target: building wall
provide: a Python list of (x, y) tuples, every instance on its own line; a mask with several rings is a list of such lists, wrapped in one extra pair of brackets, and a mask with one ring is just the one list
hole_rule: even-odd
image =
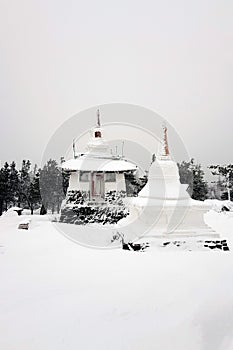
[(79, 190), (84, 191), (89, 191), (90, 189), (90, 181), (86, 182), (84, 182), (80, 181), (79, 175), (79, 171), (78, 174), (78, 178), (77, 185)]
[(116, 175), (117, 191), (126, 191), (125, 177), (124, 173), (117, 173)]
[(105, 193), (109, 192), (110, 191), (116, 191), (117, 189), (117, 187), (116, 182), (105, 182)]
[(114, 182), (105, 182), (105, 193), (109, 192), (110, 191), (126, 191), (125, 178), (124, 173), (116, 173), (116, 181)]
[[(116, 173), (116, 182), (105, 182), (105, 193), (109, 192), (110, 191), (126, 191), (125, 178), (124, 173)], [(70, 176), (69, 185), (69, 186), (68, 190), (72, 190), (89, 191), (90, 189), (90, 184), (89, 182), (85, 182), (79, 181), (79, 173), (78, 171), (76, 172), (72, 172)]]
[(79, 189), (78, 186), (79, 177), (77, 172), (71, 172), (69, 180), (69, 184), (68, 191), (71, 190), (77, 190)]
[(77, 170), (76, 172), (72, 172), (70, 176), (69, 182), (69, 186), (68, 190), (76, 190), (85, 191), (89, 191), (90, 187), (89, 182), (80, 182), (79, 179), (79, 173)]

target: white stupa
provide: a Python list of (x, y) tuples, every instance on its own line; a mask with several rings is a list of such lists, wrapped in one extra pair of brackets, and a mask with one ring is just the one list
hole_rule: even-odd
[(130, 210), (131, 214), (126, 218), (118, 222), (127, 236), (129, 230), (135, 229), (138, 232), (142, 232), (142, 236), (138, 242), (146, 242), (155, 240), (157, 238), (165, 238), (204, 237), (207, 239), (217, 238), (220, 236), (210, 228), (204, 221), (204, 214), (210, 209), (205, 202), (193, 200), (187, 192), (188, 185), (180, 183), (179, 171), (176, 162), (172, 160), (169, 151), (167, 136), (167, 129), (164, 125), (163, 134), (162, 147), (156, 159), (151, 165), (149, 170), (148, 181), (144, 188), (140, 192), (136, 198), (133, 198), (130, 204)]

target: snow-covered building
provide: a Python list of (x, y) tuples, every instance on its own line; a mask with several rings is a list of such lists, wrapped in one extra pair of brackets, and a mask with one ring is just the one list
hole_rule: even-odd
[[(87, 145), (87, 152), (78, 155), (62, 164), (62, 168), (66, 171), (70, 173), (69, 184), (66, 200), (66, 204), (62, 211), (61, 220), (77, 223), (88, 222), (105, 222), (105, 216), (107, 215), (115, 221), (126, 214), (118, 215), (124, 206), (122, 200), (126, 195), (126, 187), (125, 174), (134, 173), (137, 171), (137, 166), (131, 162), (127, 160), (122, 156), (114, 155), (111, 152), (110, 146), (103, 136), (103, 128), (101, 127), (99, 110), (97, 112), (97, 124), (91, 131), (91, 137)], [(72, 214), (72, 220), (66, 218), (67, 209), (69, 211), (69, 216)], [(86, 215), (81, 215), (81, 221), (79, 214), (82, 212), (84, 207)], [(87, 212), (93, 212), (92, 216), (88, 218)], [(96, 211), (104, 213), (96, 216)], [(107, 206), (109, 212), (104, 214)], [(75, 215), (70, 212), (70, 210), (75, 211)], [(109, 210), (112, 209), (112, 216)], [(77, 219), (76, 214), (78, 214), (79, 218)], [(116, 219), (113, 218), (115, 214)]]

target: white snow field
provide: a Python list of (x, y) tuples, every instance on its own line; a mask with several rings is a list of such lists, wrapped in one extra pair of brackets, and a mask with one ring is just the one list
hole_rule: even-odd
[(0, 218), (0, 350), (7, 350), (158, 350), (233, 350), (233, 217), (228, 213), (218, 213), (211, 211), (206, 216), (207, 222), (221, 234), (222, 238), (227, 238), (230, 251), (224, 252), (219, 250), (195, 251), (149, 250), (144, 253), (125, 251), (119, 249), (101, 250), (82, 247), (64, 237), (46, 217), (37, 215), (31, 216), (30, 230), (17, 230), (18, 223), (27, 218), (23, 216), (4, 216)]

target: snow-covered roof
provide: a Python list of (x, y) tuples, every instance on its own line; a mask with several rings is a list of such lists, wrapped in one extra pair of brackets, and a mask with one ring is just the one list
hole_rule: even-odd
[(66, 170), (75, 171), (79, 170), (84, 171), (94, 171), (111, 172), (128, 171), (132, 171), (137, 169), (136, 165), (124, 159), (119, 156), (114, 156), (110, 154), (110, 147), (107, 141), (103, 138), (101, 125), (100, 120), (100, 114), (98, 109), (97, 112), (97, 122), (96, 126), (92, 130), (92, 135), (87, 145), (87, 153), (80, 154), (77, 158), (70, 159), (62, 164), (62, 168)]
[(7, 210), (8, 212), (13, 211), (21, 211), (24, 209), (16, 206), (13, 207), (11, 207)]
[(93, 171), (100, 171), (109, 172), (137, 170), (137, 166), (134, 164), (126, 160), (117, 158), (109, 157), (110, 158), (92, 157), (88, 157), (84, 155), (75, 159), (71, 159), (67, 161), (62, 164), (62, 168), (66, 170), (70, 170)]

